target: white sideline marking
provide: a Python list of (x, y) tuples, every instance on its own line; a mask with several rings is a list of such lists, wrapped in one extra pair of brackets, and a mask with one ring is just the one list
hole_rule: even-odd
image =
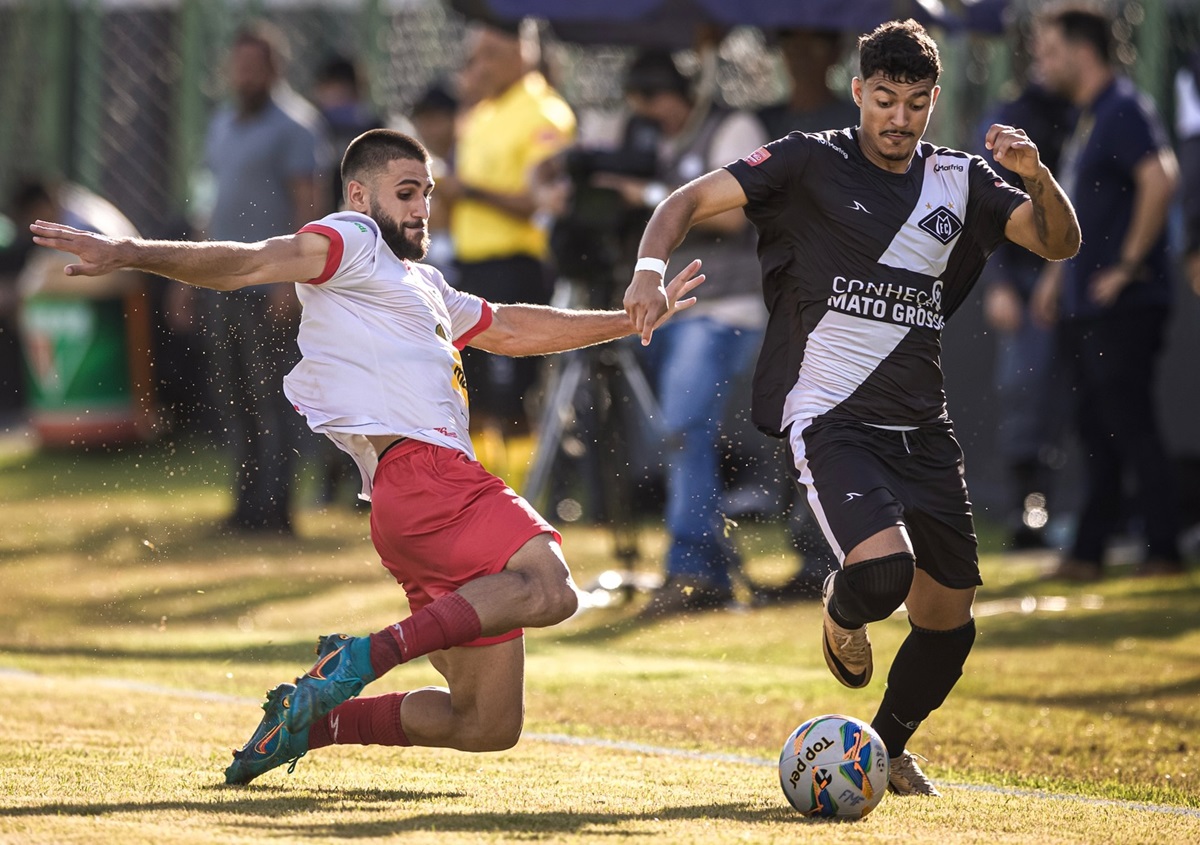
[[(526, 732), (521, 739), (551, 744), (610, 749), (647, 755), (775, 768), (778, 761), (762, 758), (722, 753), (697, 751), (632, 742), (572, 736), (564, 734), (545, 734)], [(1200, 818), (1200, 809), (1195, 808), (1099, 798), (1031, 789), (938, 781), (938, 786), (962, 790), (1018, 797), (1029, 797), (1126, 810)], [(62, 680), (83, 681), (101, 687), (203, 701), (256, 705), (261, 703), (260, 699), (223, 693), (167, 687), (119, 678), (90, 677), (78, 678), (62, 676)], [(50, 677), (25, 670), (0, 666), (0, 677), (36, 681)]]

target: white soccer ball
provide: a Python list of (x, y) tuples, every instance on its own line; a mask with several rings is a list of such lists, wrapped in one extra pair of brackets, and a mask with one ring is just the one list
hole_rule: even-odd
[(816, 816), (862, 818), (878, 805), (888, 784), (889, 760), (883, 741), (869, 725), (855, 718), (841, 715), (824, 715), (808, 720), (795, 729), (784, 744), (779, 761), (779, 772), (782, 789), (790, 804), (803, 815)]

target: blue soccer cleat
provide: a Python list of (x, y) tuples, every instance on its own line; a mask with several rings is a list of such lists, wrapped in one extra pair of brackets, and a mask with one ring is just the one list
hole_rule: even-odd
[(244, 785), (260, 775), (286, 763), (290, 763), (287, 773), (293, 772), (296, 762), (308, 752), (307, 730), (297, 733), (289, 732), (284, 723), (286, 713), (290, 710), (296, 689), (293, 684), (284, 683), (267, 692), (267, 699), (262, 706), (266, 714), (243, 749), (233, 752), (234, 761), (225, 771), (226, 784)]
[(318, 661), (306, 674), (298, 678), (291, 706), (285, 711), (286, 729), (293, 734), (305, 732), (318, 719), (332, 711), (337, 706), (358, 695), (366, 685), (375, 679), (370, 659), (370, 637), (353, 637), (343, 634), (332, 634), (320, 637), (317, 648)]

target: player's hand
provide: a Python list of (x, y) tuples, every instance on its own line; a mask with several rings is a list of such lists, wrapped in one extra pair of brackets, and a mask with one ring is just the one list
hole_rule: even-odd
[(670, 283), (664, 284), (656, 273), (648, 270), (636, 271), (624, 297), (623, 305), (637, 334), (641, 335), (643, 345), (649, 345), (654, 330), (668, 319), (672, 314), (690, 307), (696, 303), (696, 297), (683, 298), (705, 279), (704, 275), (699, 273), (701, 262), (697, 259), (688, 264), (685, 268), (673, 277)]
[(119, 239), (81, 230), (62, 224), (38, 220), (29, 226), (37, 245), (74, 254), (80, 259), (78, 263), (68, 264), (63, 271), (68, 276), (102, 276), (126, 266), (122, 248), (123, 242)]
[[(663, 324), (673, 315), (694, 305), (698, 299), (693, 296), (682, 299), (704, 281), (706, 277), (699, 272), (701, 265), (700, 259), (696, 259), (689, 264), (665, 286), (665, 294), (668, 305), (667, 312), (654, 323), (651, 332)], [(643, 341), (644, 345), (649, 343), (649, 335), (644, 335)]]
[(1036, 145), (1029, 139), (1024, 130), (1003, 124), (993, 124), (986, 133), (985, 147), (992, 152), (996, 162), (1008, 170), (1024, 178), (1034, 177), (1041, 168), (1040, 155)]

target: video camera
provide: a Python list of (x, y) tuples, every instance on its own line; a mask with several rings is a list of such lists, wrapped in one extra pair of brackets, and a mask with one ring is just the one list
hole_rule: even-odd
[(556, 222), (551, 235), (551, 246), (561, 275), (582, 280), (609, 293), (613, 280), (613, 273), (626, 248), (625, 241), (647, 220), (647, 209), (631, 209), (616, 190), (594, 186), (593, 177), (598, 174), (611, 174), (647, 180), (655, 179), (658, 169), (658, 146), (661, 133), (655, 122), (634, 116), (627, 121), (621, 145), (613, 150), (576, 148), (566, 151), (564, 166), (573, 188), (571, 201), (567, 210)]

